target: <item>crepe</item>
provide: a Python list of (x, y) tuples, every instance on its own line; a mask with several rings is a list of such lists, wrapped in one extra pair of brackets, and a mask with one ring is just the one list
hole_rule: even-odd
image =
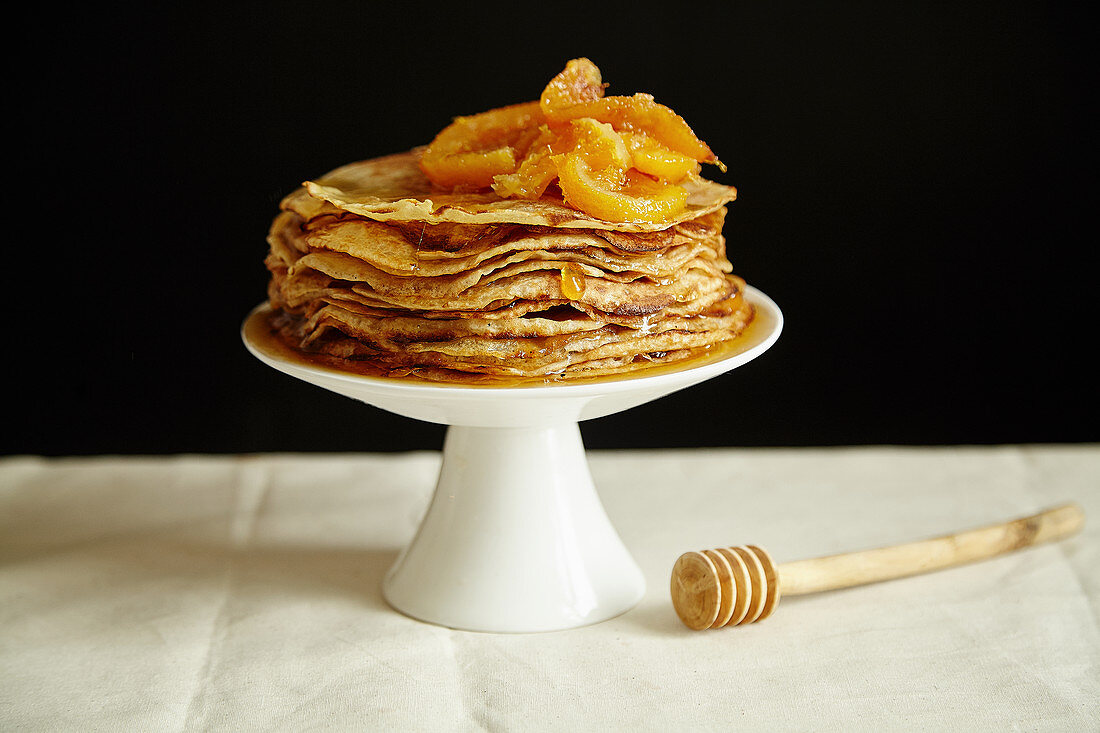
[(448, 192), (435, 189), (416, 163), (422, 148), (408, 152), (350, 164), (336, 169), (316, 180), (305, 182), (304, 192), (297, 192), (288, 204), (291, 208), (306, 193), (317, 202), (324, 202), (338, 209), (379, 221), (412, 221), (430, 224), (459, 223), (484, 225), (506, 223), (574, 229), (613, 230), (624, 232), (646, 232), (664, 230), (669, 224), (691, 220), (715, 211), (736, 198), (736, 189), (696, 177), (687, 181), (684, 187), (688, 189), (687, 208), (671, 222), (608, 222), (568, 206), (560, 196), (545, 196), (537, 200), (504, 199), (491, 192)]

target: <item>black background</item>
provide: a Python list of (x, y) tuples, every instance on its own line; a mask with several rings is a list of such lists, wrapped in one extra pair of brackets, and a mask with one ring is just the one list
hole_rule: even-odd
[(442, 13), (428, 5), (324, 2), (218, 5), (40, 8), (10, 33), (10, 153), (4, 281), (8, 309), (6, 453), (59, 454), (438, 449), (444, 429), (386, 413), (286, 377), (253, 360), (239, 343), (239, 321), (265, 296), (264, 237), (278, 200), (300, 182), (341, 164), (422, 145), (455, 116), (534, 98), (570, 57), (589, 56), (602, 70), (611, 94), (651, 93), (685, 117), (730, 168), (710, 176), (740, 189), (725, 227), (735, 271), (773, 297), (785, 311), (786, 330), (774, 349), (742, 369), (669, 398), (582, 426), (588, 447), (1072, 442), (1097, 440), (1094, 344), (1096, 333), (1093, 67), (1084, 17), (1047, 3), (906, 3), (590, 5), (475, 5)]

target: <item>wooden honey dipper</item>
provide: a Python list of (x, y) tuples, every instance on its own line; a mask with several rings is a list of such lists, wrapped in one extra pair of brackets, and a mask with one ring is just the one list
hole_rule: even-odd
[(791, 596), (820, 592), (915, 575), (977, 561), (1041, 543), (1062, 539), (1079, 531), (1084, 523), (1084, 513), (1078, 505), (1070, 503), (1007, 522), (915, 542), (776, 565), (765, 550), (752, 545), (687, 552), (680, 556), (673, 567), (670, 586), (674, 610), (687, 627), (697, 630), (750, 623), (765, 619), (775, 609), (781, 594)]

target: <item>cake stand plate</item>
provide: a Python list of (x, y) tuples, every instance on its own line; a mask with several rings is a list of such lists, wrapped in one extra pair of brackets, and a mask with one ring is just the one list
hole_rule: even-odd
[(759, 356), (777, 340), (783, 324), (781, 311), (768, 296), (750, 286), (745, 295), (756, 308), (756, 320), (738, 340), (709, 358), (692, 360), (679, 367), (656, 367), (639, 375), (539, 386), (491, 387), (441, 385), (358, 375), (325, 367), (273, 345), (267, 324), (268, 305), (257, 306), (242, 326), (242, 338), (252, 354), (275, 369), (315, 385), (410, 418), (447, 425), (440, 472), (432, 500), (416, 534), (383, 581), (383, 596), (392, 607), (411, 617), (451, 628), (490, 632), (534, 632), (573, 628), (609, 619), (631, 609), (644, 595), (645, 579), (604, 512), (589, 471), (578, 423), (626, 410), (732, 370)]

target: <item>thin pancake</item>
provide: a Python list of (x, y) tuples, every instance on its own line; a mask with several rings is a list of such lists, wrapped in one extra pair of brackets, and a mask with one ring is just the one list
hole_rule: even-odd
[[(285, 211), (277, 226), (273, 228), (271, 236), (289, 240), (281, 245), (302, 253), (317, 249), (343, 253), (396, 275), (433, 276), (459, 273), (481, 266), (484, 262), (500, 258), (512, 262), (533, 257), (595, 260), (605, 269), (619, 271), (633, 270), (655, 275), (667, 274), (679, 266), (671, 264), (710, 252), (721, 255), (714, 238), (677, 234), (667, 237), (660, 247), (622, 251), (593, 231), (514, 227), (505, 234), (467, 242), (456, 250), (428, 250), (424, 241), (412, 240), (397, 227), (361, 219), (338, 219), (325, 217), (321, 220), (304, 223)], [(429, 238), (421, 232), (421, 240)]]
[(606, 325), (594, 329), (564, 330), (554, 334), (529, 337), (469, 335), (435, 341), (409, 340), (407, 335), (376, 328), (377, 323), (336, 307), (325, 307), (306, 322), (298, 321), (293, 334), (296, 340), (319, 352), (349, 358), (368, 358), (383, 369), (417, 369), (426, 367), (475, 372), (492, 375), (529, 377), (564, 373), (611, 359), (617, 367), (640, 357), (647, 362), (671, 352), (703, 348), (730, 338), (745, 327), (752, 316), (751, 307), (742, 301), (739, 308), (723, 316), (701, 316), (683, 323), (671, 323), (664, 330), (645, 332)]
[(687, 208), (673, 220), (659, 223), (639, 222), (614, 223), (597, 218), (570, 207), (561, 200), (547, 195), (537, 200), (504, 199), (491, 192), (448, 192), (435, 189), (421, 171), (417, 163), (423, 147), (407, 152), (345, 165), (303, 185), (313, 199), (323, 201), (339, 209), (378, 221), (412, 221), (436, 224), (447, 222), (485, 225), (508, 223), (571, 229), (598, 229), (625, 232), (645, 232), (667, 229), (670, 225), (694, 219), (715, 211), (736, 198), (734, 188), (696, 177), (684, 182), (688, 192)]

